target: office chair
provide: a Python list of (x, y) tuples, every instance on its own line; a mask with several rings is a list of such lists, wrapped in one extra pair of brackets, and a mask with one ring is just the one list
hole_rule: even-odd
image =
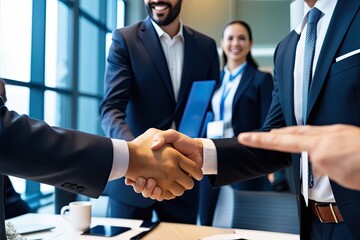
[(233, 190), (234, 206), (234, 210), (232, 222), (232, 228), (237, 228), (270, 231), (299, 234), (299, 223), (296, 199), (295, 194), (291, 193), (278, 192), (248, 191)]

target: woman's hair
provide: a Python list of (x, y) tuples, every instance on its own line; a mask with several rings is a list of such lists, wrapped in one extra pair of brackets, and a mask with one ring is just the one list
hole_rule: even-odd
[[(225, 25), (223, 31), (223, 36), (225, 31), (225, 30), (228, 26), (236, 24), (242, 25), (247, 31), (249, 36), (249, 40), (252, 41), (253, 41), (251, 28), (250, 27), (247, 23), (241, 20), (233, 20)], [(253, 58), (250, 50), (246, 58), (247, 62), (251, 65), (256, 68), (258, 68), (258, 64), (256, 62)], [(223, 62), (225, 66), (227, 62), (227, 57), (223, 50)]]

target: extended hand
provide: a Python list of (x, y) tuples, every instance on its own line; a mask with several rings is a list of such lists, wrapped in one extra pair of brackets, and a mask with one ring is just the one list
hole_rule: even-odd
[(192, 178), (193, 177), (199, 181), (202, 177), (201, 168), (195, 162), (184, 156), (177, 151), (168, 144), (163, 145), (161, 148), (159, 145), (156, 151), (149, 149), (153, 143), (153, 135), (161, 131), (154, 129), (150, 129), (131, 142), (128, 143), (130, 155), (130, 158), (128, 170), (125, 175), (127, 178), (126, 182), (134, 182), (138, 177), (151, 178), (155, 180), (157, 185), (161, 188), (161, 199), (170, 199), (183, 194), (185, 190), (192, 189), (194, 185)]
[(237, 137), (240, 143), (253, 147), (289, 152), (299, 153), (303, 151), (307, 151), (311, 159), (313, 169), (316, 174), (329, 176), (330, 178), (346, 187), (360, 190), (360, 128), (355, 126), (336, 124), (338, 125), (320, 126), (297, 126), (275, 129), (267, 133), (242, 133)]

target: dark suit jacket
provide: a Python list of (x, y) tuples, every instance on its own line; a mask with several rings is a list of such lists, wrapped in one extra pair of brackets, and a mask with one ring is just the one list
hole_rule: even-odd
[[(167, 62), (158, 36), (149, 17), (144, 20), (127, 27), (119, 29), (113, 31), (113, 41), (109, 51), (105, 76), (105, 92), (103, 101), (100, 108), (102, 126), (107, 136), (120, 139), (131, 140), (152, 127), (160, 129), (169, 129), (173, 121), (178, 126), (182, 116), (192, 84), (196, 80), (207, 80), (214, 79), (219, 81), (219, 61), (215, 41), (208, 37), (188, 27), (183, 27), (184, 43), (184, 59), (181, 83), (177, 101), (175, 101), (173, 88)], [(107, 188), (109, 196), (118, 201), (135, 206), (147, 207), (154, 203), (153, 199), (144, 199), (141, 194), (137, 194), (129, 187), (125, 185), (122, 179), (110, 182)], [(196, 190), (186, 192), (182, 198), (186, 198), (188, 202), (194, 201), (192, 192), (196, 192)], [(125, 193), (120, 196), (119, 192)]]
[[(334, 61), (338, 57), (355, 50), (360, 49), (360, 0), (338, 0), (328, 31), (323, 44), (309, 94), (309, 100), (307, 123), (311, 125), (325, 125), (339, 123), (350, 124), (360, 126), (360, 53), (338, 62)], [(229, 139), (225, 140), (215, 140), (218, 153), (218, 176), (212, 179), (214, 185), (222, 185), (239, 180), (248, 178), (252, 176), (265, 174), (283, 167), (290, 163), (289, 158), (279, 153), (243, 147), (236, 143), (236, 139)], [(296, 125), (293, 106), (294, 102), (293, 96), (293, 73), (296, 47), (299, 35), (293, 30), (278, 46), (275, 55), (274, 81), (275, 85), (272, 103), (267, 118), (263, 127), (263, 131), (283, 126)], [(360, 239), (359, 221), (360, 217), (360, 192), (344, 188), (331, 180), (332, 189), (338, 206), (345, 221), (354, 239)], [(295, 154), (292, 157), (297, 194), (300, 195), (300, 170), (299, 155)], [(302, 239), (306, 239), (306, 232), (309, 232), (308, 225), (310, 221), (304, 217), (306, 212), (299, 202), (302, 224), (301, 229)], [(232, 151), (228, 148), (232, 145)]]
[(251, 131), (260, 128), (264, 122), (268, 112), (271, 103), (273, 86), (273, 81), (272, 77), (269, 73), (261, 72), (249, 64), (248, 64), (244, 72), (239, 85), (237, 89), (233, 100), (232, 115), (232, 124), (235, 135), (237, 135), (242, 132)]
[(51, 185), (75, 193), (79, 193), (92, 197), (98, 197), (101, 193), (107, 182), (112, 167), (113, 157), (113, 147), (110, 139), (76, 131), (50, 127), (44, 122), (38, 120), (32, 119), (25, 115), (18, 115), (16, 112), (10, 111), (3, 105), (0, 109), (0, 173), (14, 176)]
[(0, 96), (0, 239), (6, 239), (5, 233), (4, 218), (5, 178), (2, 174), (10, 175), (52, 185), (61, 189), (76, 193), (80, 193), (92, 197), (99, 197), (106, 184), (112, 167), (113, 159), (113, 147), (110, 139), (94, 135), (58, 128), (52, 128), (42, 121), (32, 119), (25, 115), (18, 115), (16, 112), (10, 111), (4, 106)]

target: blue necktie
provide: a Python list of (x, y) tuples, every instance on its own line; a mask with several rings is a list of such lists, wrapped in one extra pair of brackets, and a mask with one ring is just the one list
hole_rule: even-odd
[[(319, 20), (323, 15), (323, 14), (318, 8), (314, 8), (310, 10), (307, 19), (307, 28), (305, 44), (304, 60), (303, 79), (302, 105), (302, 109), (303, 123), (305, 126), (306, 122), (307, 114), (308, 96), (310, 88), (312, 77), (312, 71), (313, 59), (315, 50), (315, 46), (317, 34), (317, 24)], [(314, 181), (312, 171), (311, 164), (309, 161), (308, 168), (308, 185), (311, 189), (314, 185)]]

